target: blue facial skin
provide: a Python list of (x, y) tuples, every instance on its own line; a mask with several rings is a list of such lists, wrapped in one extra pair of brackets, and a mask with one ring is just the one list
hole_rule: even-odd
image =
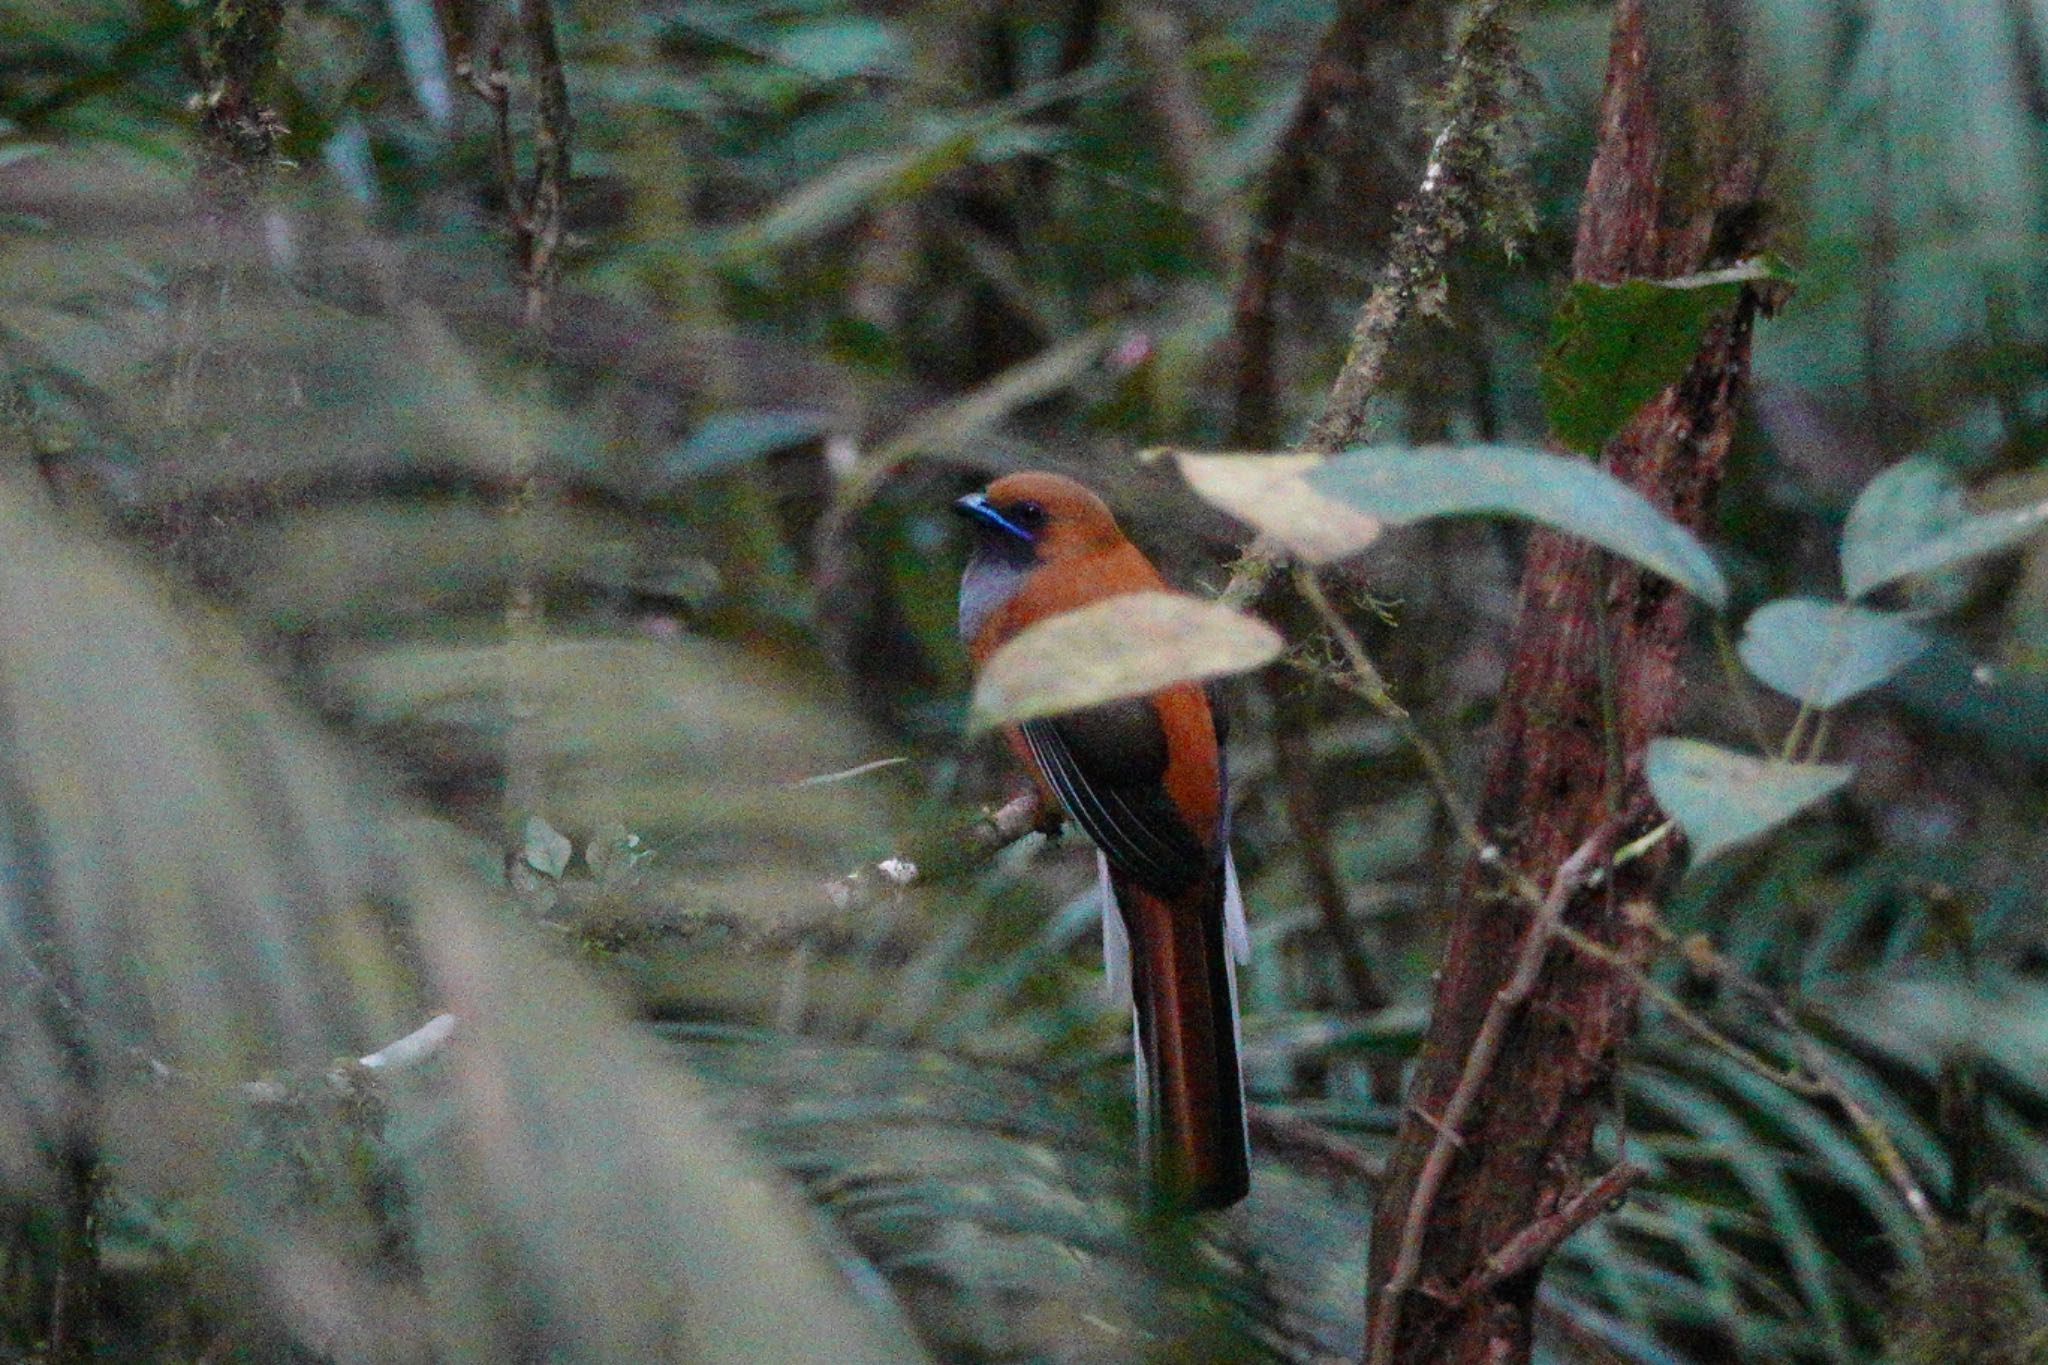
[(974, 493), (958, 499), (954, 505), (956, 510), (973, 520), (1001, 531), (1028, 546), (1036, 539), (1032, 534), (1007, 518), (982, 493)]

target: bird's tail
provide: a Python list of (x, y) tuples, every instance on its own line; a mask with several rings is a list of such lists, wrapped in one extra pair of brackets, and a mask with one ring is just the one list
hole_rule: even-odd
[(1141, 1133), (1155, 1185), (1174, 1205), (1219, 1209), (1243, 1199), (1249, 1188), (1249, 1157), (1238, 1046), (1237, 1002), (1230, 944), (1226, 940), (1226, 907), (1235, 879), (1219, 874), (1172, 898), (1156, 895), (1119, 876), (1110, 879), (1128, 944), (1131, 995), (1135, 1024)]

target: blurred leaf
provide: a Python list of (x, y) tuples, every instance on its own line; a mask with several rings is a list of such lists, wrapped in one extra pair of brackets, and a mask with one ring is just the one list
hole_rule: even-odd
[(1695, 865), (1776, 827), (1846, 785), (1855, 771), (1847, 765), (1793, 764), (1761, 760), (1693, 739), (1657, 738), (1649, 744), (1646, 768), (1650, 786), (1660, 806), (1676, 821), (1691, 843)]
[(819, 19), (790, 27), (776, 42), (777, 59), (818, 79), (828, 81), (855, 75), (896, 73), (905, 63), (908, 48), (901, 33), (891, 24), (869, 17), (845, 16)]
[(1326, 563), (1356, 554), (1378, 540), (1382, 522), (1314, 489), (1305, 476), (1325, 462), (1321, 456), (1284, 454), (1217, 455), (1176, 452), (1176, 464), (1195, 492), (1216, 506), (1274, 538), (1294, 554), (1312, 563)]
[(1710, 323), (1730, 309), (1747, 284), (1788, 278), (1781, 264), (1761, 257), (1727, 269), (1663, 281), (1630, 280), (1617, 283), (1579, 282), (1572, 285), (1554, 317), (1550, 345), (1541, 370), (1542, 400), (1552, 433), (1568, 447), (1595, 456), (1638, 408), (1685, 374)]
[(814, 439), (828, 431), (828, 415), (815, 409), (739, 409), (713, 414), (700, 423), (692, 435), (662, 458), (662, 467), (671, 478), (686, 479), (713, 473)]
[(1907, 616), (1810, 598), (1787, 598), (1768, 603), (1749, 616), (1737, 652), (1752, 674), (1775, 690), (1813, 706), (1831, 708), (1890, 679), (1926, 651), (1932, 639)]
[(1413, 448), (1369, 448), (1338, 455), (1304, 475), (1311, 488), (1389, 524), (1404, 524), (1439, 516), (1486, 514), (1525, 518), (1586, 539), (1672, 579), (1715, 608), (1726, 605), (1728, 587), (1711, 555), (1690, 532), (1669, 519), (1642, 495), (1594, 464), (1537, 450), (1507, 446), (1436, 446)]
[[(438, 827), (383, 822), (396, 812), (286, 706), (217, 619), (187, 622), (111, 553), (83, 539), (13, 480), (0, 480), (0, 863), (11, 871), (0, 883), (0, 1034), (9, 1040), (0, 1111), (32, 1116), (42, 1154), (0, 1148), (0, 1192), (14, 1202), (17, 1177), (73, 1139), (102, 1154), (105, 1207), (142, 1209), (185, 1230), (152, 1277), (170, 1289), (180, 1264), (196, 1264), (190, 1312), (225, 1315), (218, 1340), (271, 1340), (285, 1354), (368, 1360), (917, 1361), (920, 1352), (857, 1305), (805, 1213), (710, 1120), (697, 1089), (567, 964), (539, 953), (483, 885), (461, 873), (467, 848)], [(428, 1067), (383, 1079), (374, 1104), (353, 1119), (322, 1103), (332, 1059), (379, 1049), (444, 1010), (458, 1022)], [(303, 1091), (302, 1118), (253, 1112), (242, 1083), (262, 1076)], [(0, 1122), (10, 1148), (23, 1129)]]
[(772, 207), (759, 221), (735, 232), (725, 245), (726, 255), (740, 261), (788, 249), (845, 225), (862, 212), (921, 193), (944, 175), (969, 163), (979, 144), (976, 128), (957, 128), (941, 136), (895, 150), (850, 157), (827, 173), (813, 178)]
[(1045, 716), (1060, 715), (1111, 700), (1152, 693), (1175, 683), (1201, 681), (1255, 668), (1279, 656), (1285, 644), (1265, 623), (1212, 602), (1171, 593), (1146, 592), (1122, 595), (1040, 621), (1012, 638), (983, 667), (974, 693), (972, 726), (977, 731)]
[(1032, 357), (1006, 369), (976, 389), (915, 418), (872, 457), (872, 467), (882, 468), (911, 455), (960, 451), (992, 425), (1012, 415), (1018, 409), (1069, 388), (1092, 369), (1118, 337), (1120, 328), (1107, 322), (1058, 341)]

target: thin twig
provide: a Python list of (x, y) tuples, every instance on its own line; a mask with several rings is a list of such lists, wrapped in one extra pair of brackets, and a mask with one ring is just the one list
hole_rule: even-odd
[(1329, 821), (1313, 771), (1313, 754), (1298, 703), (1285, 696), (1280, 676), (1269, 672), (1267, 686), (1273, 702), (1272, 735), (1275, 773), (1281, 786), (1285, 810), (1314, 901), (1322, 915), (1324, 931), (1355, 1008), (1369, 1012), (1384, 1009), (1391, 998), (1366, 957), (1350, 919), (1348, 898), (1332, 854)]
[[(1457, 831), (1476, 858), (1498, 864), (1498, 852), (1483, 835), (1476, 818), (1461, 796), (1443, 754), (1394, 698), (1355, 631), (1327, 597), (1315, 572), (1304, 565), (1294, 568), (1293, 583), (1300, 596), (1318, 616), (1344, 656), (1347, 668), (1329, 677), (1332, 683), (1357, 695), (1398, 728), (1423, 763), (1431, 783)], [(1533, 903), (1542, 900), (1532, 885), (1524, 888)]]
[(1628, 975), (1632, 983), (1653, 998), (1685, 1029), (1753, 1073), (1803, 1097), (1830, 1100), (1838, 1108), (1870, 1158), (1921, 1226), (1930, 1228), (1939, 1220), (1934, 1205), (1887, 1129), (1851, 1092), (1828, 1056), (1781, 997), (1740, 970), (1701, 934), (1679, 939), (1647, 904), (1629, 907), (1630, 920), (1647, 928), (1658, 946), (1681, 954), (1689, 965), (1760, 1010), (1783, 1035), (1798, 1061), (1798, 1071), (1776, 1066), (1721, 1032), (1647, 977), (1639, 966), (1567, 926), (1560, 926), (1556, 937), (1575, 949)]
[(1482, 128), (1501, 113), (1493, 107), (1492, 83), (1478, 78), (1505, 38), (1505, 17), (1514, 0), (1482, 0), (1464, 20), (1450, 58), (1449, 89), (1466, 97), (1454, 100), (1433, 143), (1420, 187), (1399, 211), (1392, 249), (1355, 324), (1349, 355), (1304, 443), (1304, 448), (1330, 453), (1352, 444), (1365, 429), (1367, 406), (1379, 390), (1395, 334), (1442, 277), (1450, 252), (1476, 224), (1483, 201), (1470, 193), (1470, 175), (1481, 158)]
[(1336, 1178), (1376, 1187), (1384, 1176), (1384, 1165), (1322, 1126), (1297, 1115), (1280, 1112), (1268, 1106), (1252, 1104), (1245, 1107), (1249, 1131), (1263, 1149)]
[(1433, 1124), (1437, 1131), (1420, 1169), (1404, 1218), (1392, 1271), (1384, 1287), (1379, 1313), (1370, 1324), (1367, 1359), (1372, 1365), (1384, 1365), (1391, 1360), (1404, 1296), (1413, 1288), (1420, 1268), (1422, 1249), (1435, 1199), (1461, 1143), (1463, 1126), (1491, 1070), (1515, 1014), (1533, 992), (1567, 906), (1611, 852), (1621, 828), (1620, 820), (1609, 818), (1559, 866), (1546, 896), (1533, 915), (1519, 947), (1513, 972), (1491, 1002), (1466, 1057), (1456, 1088)]
[[(983, 860), (1045, 825), (1049, 816), (1039, 795), (1034, 791), (1020, 795), (986, 813), (948, 840), (964, 848), (972, 859)], [(825, 884), (825, 898), (840, 914), (867, 909), (886, 896), (896, 894), (915, 883), (922, 873), (918, 862), (898, 854), (862, 866)]]
[(520, 208), (525, 245), (523, 265), (526, 294), (525, 323), (535, 333), (542, 331), (560, 269), (559, 254), (564, 238), (573, 128), (551, 0), (520, 0), (519, 11), (524, 45), (536, 88), (536, 113), (533, 143), (533, 163)]
[(1585, 1186), (1554, 1211), (1519, 1229), (1451, 1294), (1451, 1307), (1462, 1306), (1506, 1281), (1538, 1267), (1571, 1236), (1597, 1216), (1615, 1207), (1647, 1172), (1641, 1167), (1624, 1161)]

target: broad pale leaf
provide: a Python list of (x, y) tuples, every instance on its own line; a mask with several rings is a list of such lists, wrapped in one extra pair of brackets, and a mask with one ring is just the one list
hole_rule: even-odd
[(1768, 603), (1750, 616), (1737, 650), (1752, 674), (1775, 690), (1817, 707), (1831, 708), (1890, 679), (1925, 652), (1932, 639), (1906, 615), (1808, 598), (1789, 598)]
[(1261, 621), (1221, 605), (1181, 594), (1146, 592), (1116, 597), (1040, 621), (1011, 640), (983, 668), (974, 693), (972, 727), (977, 731), (1039, 717), (1062, 714), (1120, 698), (1151, 693), (1173, 683), (1205, 680), (1258, 667), (1278, 656), (1284, 645), (1278, 634)]
[(1589, 461), (1513, 446), (1447, 446), (1414, 448), (1366, 448), (1336, 456), (1304, 476), (1312, 488), (1388, 524), (1402, 524), (1439, 516), (1489, 514), (1524, 518), (1584, 538), (1675, 581), (1714, 607), (1726, 605), (1727, 584), (1709, 552), (1691, 533), (1658, 510), (1644, 496)]
[(1695, 864), (1788, 822), (1793, 816), (1845, 786), (1855, 771), (1848, 765), (1795, 764), (1763, 760), (1696, 740), (1660, 737), (1649, 744), (1646, 767), (1648, 781), (1659, 804), (1688, 836)]
[(1304, 476), (1324, 463), (1323, 456), (1287, 454), (1200, 454), (1181, 452), (1174, 456), (1183, 476), (1196, 493), (1214, 505), (1279, 541), (1291, 553), (1310, 563), (1327, 563), (1360, 552), (1380, 537), (1382, 521), (1314, 489)]

